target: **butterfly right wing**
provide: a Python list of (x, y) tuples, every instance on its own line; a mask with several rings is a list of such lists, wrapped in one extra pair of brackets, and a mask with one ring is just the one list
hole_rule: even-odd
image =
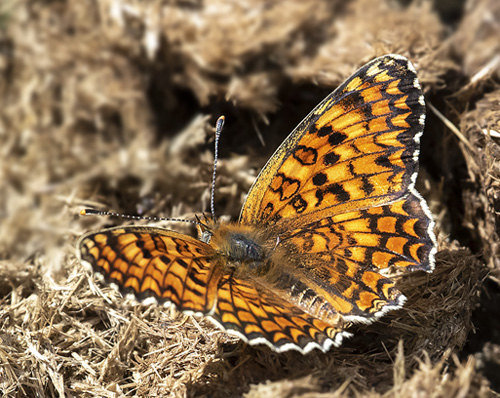
[(368, 323), (372, 322), (390, 310), (401, 308), (406, 298), (395, 288), (395, 282), (383, 273), (390, 267), (412, 271), (422, 270), (428, 272), (434, 269), (436, 242), (433, 231), (434, 223), (424, 199), (414, 190), (409, 196), (387, 205), (339, 214), (303, 225), (295, 222), (279, 235), (279, 245), (284, 246), (286, 252), (300, 253), (300, 264), (290, 276), (283, 279), (288, 285), (283, 287), (291, 292), (290, 301), (311, 313), (321, 310), (324, 317), (340, 314), (345, 321)]
[(153, 298), (159, 303), (167, 305), (174, 304), (180, 311), (204, 314), (212, 312), (217, 299), (217, 286), (222, 274), (222, 268), (215, 252), (211, 246), (189, 236), (160, 228), (129, 226), (106, 229), (85, 234), (79, 240), (77, 245), (80, 261), (91, 268), (108, 282), (116, 284), (121, 292), (125, 294), (132, 293), (140, 302)]

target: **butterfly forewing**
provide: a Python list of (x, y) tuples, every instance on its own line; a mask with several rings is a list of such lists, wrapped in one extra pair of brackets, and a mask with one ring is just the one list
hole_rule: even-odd
[(423, 130), (425, 110), (422, 93), (413, 68), (405, 58), (398, 56), (386, 56), (375, 60), (364, 66), (318, 105), (299, 125), (284, 142), (264, 168), (251, 189), (241, 213), (241, 222), (249, 224), (264, 224), (287, 218), (308, 214), (317, 219), (333, 214), (380, 205), (394, 200), (406, 194), (413, 185), (418, 168), (419, 138)]
[(151, 297), (162, 303), (172, 303), (180, 310), (204, 313), (208, 313), (213, 309), (216, 299), (218, 282), (221, 276), (221, 267), (217, 260), (216, 254), (210, 245), (185, 235), (159, 228), (145, 227), (118, 227), (87, 234), (80, 239), (78, 246), (81, 260), (89, 265), (109, 282), (115, 283), (123, 293), (132, 293), (141, 301)]

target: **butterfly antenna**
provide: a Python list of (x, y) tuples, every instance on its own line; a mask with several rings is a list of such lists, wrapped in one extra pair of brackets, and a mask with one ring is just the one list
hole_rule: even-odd
[(191, 223), (197, 225), (204, 225), (198, 221), (182, 219), (165, 217), (147, 216), (133, 215), (117, 213), (112, 212), (102, 211), (91, 209), (83, 209), (80, 211), (80, 215), (85, 216), (89, 215), (108, 216), (112, 216), (122, 218), (137, 220), (160, 221), (165, 221), (184, 222)]
[(215, 208), (214, 199), (215, 191), (216, 173), (218, 157), (219, 138), (224, 124), (225, 118), (224, 116), (220, 116), (216, 122), (215, 141), (214, 159), (213, 170), (211, 190), (211, 201), (210, 203), (212, 220), (213, 218), (215, 221)]
[(195, 215), (196, 220), (198, 225), (208, 230), (209, 228), (210, 230), (210, 228), (206, 221), (207, 220), (205, 216), (205, 222), (202, 221), (198, 216), (199, 215)]

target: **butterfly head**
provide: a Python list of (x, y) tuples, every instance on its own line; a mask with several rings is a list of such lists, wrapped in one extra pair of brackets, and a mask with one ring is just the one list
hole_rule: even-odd
[(208, 218), (203, 212), (203, 221), (196, 215), (195, 215), (198, 232), (199, 238), (202, 241), (206, 243), (210, 243), (213, 235), (213, 231), (217, 228), (217, 223), (212, 218)]

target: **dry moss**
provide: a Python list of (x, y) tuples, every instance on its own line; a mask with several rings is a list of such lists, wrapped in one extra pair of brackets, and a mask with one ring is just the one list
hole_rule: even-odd
[[(486, 303), (499, 299), (499, 137), (498, 43), (500, 11), (496, 0), (469, 0), (450, 24), (426, 1), (256, 1), (159, 1), (151, 3), (119, 0), (34, 2), (19, 0), (0, 4), (0, 181), (0, 389), (4, 396), (148, 396), (415, 397), (488, 397), (500, 384), (491, 367), (499, 366), (500, 336), (483, 330), (498, 330), (498, 307)], [(300, 119), (336, 85), (367, 60), (392, 51), (412, 58), (429, 101), (442, 116), (439, 120), (431, 110), (422, 148), (420, 187), (436, 216), (440, 252), (434, 274), (400, 275), (399, 287), (409, 298), (406, 306), (370, 326), (353, 326), (355, 336), (328, 354), (274, 353), (264, 347), (249, 347), (213, 328), (209, 323), (152, 307), (135, 306), (85, 273), (75, 257), (74, 241), (84, 231), (123, 221), (78, 216), (79, 209), (90, 206), (122, 212), (190, 218), (208, 208), (213, 153), (211, 140), (215, 118), (224, 112), (227, 121), (222, 143), (216, 202), (219, 215), (237, 217), (244, 196), (268, 156)], [(162, 223), (181, 232), (193, 233), (188, 224)]]

